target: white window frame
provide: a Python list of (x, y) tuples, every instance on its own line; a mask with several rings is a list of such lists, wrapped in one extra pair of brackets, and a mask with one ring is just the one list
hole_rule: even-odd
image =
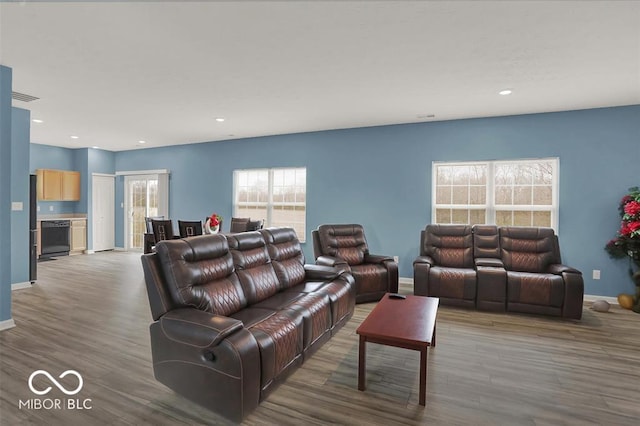
[[(432, 162), (432, 191), (431, 212), (432, 222), (436, 224), (436, 211), (438, 208), (451, 209), (485, 209), (486, 213), (486, 224), (496, 224), (496, 212), (500, 210), (519, 211), (550, 211), (550, 225), (558, 235), (559, 215), (559, 176), (560, 166), (558, 157), (550, 157), (548, 158), (524, 159), (502, 160), (455, 162), (450, 162), (436, 161)], [(552, 180), (551, 184), (552, 192), (552, 203), (550, 206), (528, 205), (518, 205), (514, 204), (504, 205), (498, 205), (494, 204), (495, 196), (495, 166), (501, 164), (511, 164), (538, 163), (541, 162), (550, 162), (552, 166)], [(437, 190), (437, 166), (468, 166), (471, 165), (486, 165), (486, 204), (436, 204)]]
[[(239, 196), (238, 189), (239, 174), (247, 172), (268, 172), (268, 198), (267, 202), (244, 202), (241, 206), (264, 206), (266, 210), (265, 227), (272, 226), (273, 210), (275, 206), (304, 206), (303, 230), (302, 234), (298, 233), (298, 238), (300, 242), (306, 242), (306, 215), (307, 211), (306, 206), (307, 193), (306, 176), (306, 167), (280, 167), (278, 168), (268, 168), (242, 169), (234, 170), (233, 175), (233, 215), (238, 216)], [(305, 176), (305, 184), (304, 188), (305, 198), (305, 202), (274, 202), (273, 198), (274, 180), (274, 173), (277, 171), (286, 171), (289, 170), (304, 170)]]

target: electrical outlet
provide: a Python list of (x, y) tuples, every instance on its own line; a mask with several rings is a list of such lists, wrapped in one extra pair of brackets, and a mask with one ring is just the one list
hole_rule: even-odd
[(40, 212), (40, 207), (38, 204), (37, 208), (37, 212)]
[(394, 261), (397, 263), (399, 262), (399, 256), (393, 256)]
[(49, 211), (53, 212), (54, 210), (54, 206), (49, 206)]
[(599, 270), (595, 270), (594, 268), (592, 275), (592, 276), (594, 280), (599, 280), (601, 277), (601, 271)]

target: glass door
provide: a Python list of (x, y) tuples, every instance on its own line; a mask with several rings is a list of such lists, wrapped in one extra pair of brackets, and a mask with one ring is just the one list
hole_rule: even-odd
[(152, 217), (164, 215), (160, 212), (159, 193), (159, 182), (158, 175), (135, 175), (135, 176), (125, 176), (125, 197), (127, 217), (126, 224), (126, 248), (129, 250), (142, 250), (144, 242), (144, 235), (146, 231), (145, 217)]

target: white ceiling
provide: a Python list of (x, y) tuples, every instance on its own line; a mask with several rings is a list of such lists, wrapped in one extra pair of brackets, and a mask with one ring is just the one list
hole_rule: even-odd
[[(29, 103), (14, 101), (13, 105), (32, 110), (31, 117), (45, 122), (31, 125), (31, 142), (68, 147), (98, 147), (114, 151), (142, 148), (138, 141), (146, 139), (148, 147), (332, 129), (640, 104), (640, 1), (605, 1), (441, 1), (127, 2), (38, 2), (0, 3), (0, 63), (13, 69), (13, 90), (42, 98)], [(506, 87), (514, 90), (510, 97), (496, 94)], [(215, 117), (227, 118), (220, 124)]]

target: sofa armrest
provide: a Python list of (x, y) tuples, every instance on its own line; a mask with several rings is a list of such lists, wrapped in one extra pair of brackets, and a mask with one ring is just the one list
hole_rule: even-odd
[(414, 277), (414, 295), (425, 296), (429, 296), (429, 279), (431, 267), (434, 266), (434, 260), (429, 256), (419, 256), (413, 261)]
[(328, 281), (333, 280), (339, 276), (344, 270), (337, 267), (321, 265), (304, 264), (305, 274), (305, 279), (312, 280), (317, 280)]
[(435, 263), (433, 259), (429, 256), (419, 256), (413, 261), (414, 267), (418, 264), (426, 264), (430, 266), (434, 266)]
[(348, 264), (345, 260), (335, 257), (331, 256), (324, 255), (320, 256), (316, 259), (316, 264), (319, 265), (329, 266), (334, 267), (336, 266), (345, 267), (348, 269)]
[(504, 264), (501, 259), (493, 258), (475, 258), (474, 261), (476, 267), (480, 266), (487, 267), (491, 267), (504, 268)]
[(383, 263), (389, 261), (393, 262), (394, 260), (392, 257), (383, 255), (377, 255), (366, 253), (365, 252), (364, 259), (364, 263)]
[[(562, 317), (566, 318), (579, 320), (582, 316), (584, 293), (584, 283), (582, 274), (578, 271), (572, 268), (566, 267), (557, 269), (563, 269), (561, 275), (563, 279), (565, 292), (562, 310)], [(556, 265), (560, 267), (565, 265)]]
[(163, 332), (168, 339), (181, 343), (197, 347), (212, 347), (217, 345), (224, 339), (238, 330), (245, 328), (242, 321), (227, 317), (213, 314), (192, 308), (185, 308), (171, 311), (162, 317), (159, 322)]
[(548, 269), (548, 273), (557, 275), (561, 275), (564, 273), (568, 273), (581, 274), (581, 272), (576, 269), (570, 267), (562, 264), (551, 264)]
[(260, 351), (256, 340), (249, 330), (244, 327), (242, 321), (198, 310), (193, 308), (171, 310), (150, 326), (151, 342), (154, 375), (156, 379), (179, 394), (238, 423), (250, 412), (257, 407), (260, 400), (260, 384), (261, 370)]

